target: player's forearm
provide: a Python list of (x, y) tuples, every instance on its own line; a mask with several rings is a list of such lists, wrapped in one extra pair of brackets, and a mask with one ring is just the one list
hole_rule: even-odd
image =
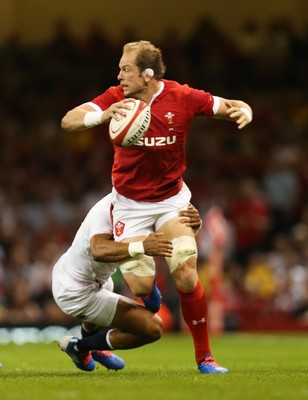
[(111, 241), (107, 241), (103, 240), (103, 241), (94, 243), (96, 244), (92, 246), (92, 255), (94, 260), (98, 262), (115, 262), (120, 261), (126, 258), (130, 257), (128, 249), (129, 243), (120, 243)]
[(66, 115), (62, 118), (61, 122), (61, 126), (63, 130), (68, 131), (75, 131), (82, 130), (86, 128), (84, 124), (84, 117), (87, 111), (80, 108), (75, 108), (75, 109), (68, 111)]
[(95, 110), (91, 108), (87, 105), (83, 105), (75, 108), (67, 112), (67, 114), (62, 118), (61, 125), (62, 129), (69, 131), (77, 131), (87, 129), (101, 124), (105, 122), (103, 116), (103, 111)]
[(253, 116), (251, 107), (243, 101), (239, 100), (231, 100), (220, 98), (219, 106), (216, 113), (215, 112), (214, 118), (227, 120), (235, 122), (238, 126), (238, 130), (243, 128), (252, 121)]

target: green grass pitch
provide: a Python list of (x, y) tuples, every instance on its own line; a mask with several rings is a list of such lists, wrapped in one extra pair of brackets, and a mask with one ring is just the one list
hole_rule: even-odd
[(229, 333), (217, 338), (212, 338), (211, 344), (213, 352), (218, 362), (230, 369), (230, 373), (226, 375), (200, 375), (194, 362), (192, 340), (187, 334), (166, 334), (159, 342), (133, 350), (115, 352), (126, 360), (126, 367), (121, 372), (109, 371), (101, 367), (89, 373), (78, 370), (66, 354), (59, 349), (56, 343), (18, 345), (14, 344), (0, 345), (0, 360), (3, 366), (0, 370), (0, 400), (7, 400), (53, 400), (57, 399), (70, 400), (89, 399), (120, 400), (192, 400), (197, 399), (212, 400), (235, 400), (308, 399), (308, 335), (282, 334), (253, 334)]

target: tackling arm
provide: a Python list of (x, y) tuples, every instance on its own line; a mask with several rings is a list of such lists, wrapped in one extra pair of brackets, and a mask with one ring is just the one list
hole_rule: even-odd
[[(129, 242), (116, 242), (112, 240), (112, 236), (108, 234), (96, 234), (91, 239), (91, 250), (94, 260), (98, 262), (117, 262), (125, 259), (131, 257), (129, 250)], [(173, 248), (171, 241), (162, 238), (163, 233), (152, 233), (142, 241), (144, 254), (151, 256), (158, 256), (171, 257)], [(181, 223), (185, 224), (190, 227), (196, 232), (200, 229), (202, 223), (200, 217), (198, 210), (194, 206), (190, 204), (187, 209), (180, 211), (179, 215), (181, 219)]]
[[(94, 260), (98, 262), (115, 262), (123, 260), (130, 257), (129, 248), (129, 243), (125, 242), (117, 242), (113, 241), (110, 235), (106, 234), (96, 234), (91, 239), (91, 249), (92, 255)], [(142, 245), (143, 243), (144, 254), (151, 256), (159, 256), (170, 257), (172, 253), (172, 245), (171, 241), (161, 238), (162, 234), (158, 233), (152, 233), (147, 237), (143, 240)]]

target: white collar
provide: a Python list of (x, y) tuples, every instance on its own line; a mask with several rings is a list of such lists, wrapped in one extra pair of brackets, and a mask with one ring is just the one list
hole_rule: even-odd
[(151, 105), (156, 98), (161, 94), (164, 89), (165, 85), (163, 81), (159, 81), (160, 87), (158, 91), (154, 94), (149, 104), (151, 107)]

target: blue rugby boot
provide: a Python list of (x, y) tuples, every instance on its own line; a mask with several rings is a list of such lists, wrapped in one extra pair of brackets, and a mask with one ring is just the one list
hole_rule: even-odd
[(70, 356), (72, 360), (78, 368), (84, 371), (93, 371), (96, 367), (90, 351), (84, 352), (79, 351), (76, 345), (79, 339), (77, 337), (69, 336), (65, 336), (61, 338), (59, 343), (59, 347)]
[(201, 374), (225, 374), (229, 372), (227, 368), (222, 367), (217, 364), (215, 358), (214, 358), (210, 355), (207, 354), (204, 360), (198, 364), (198, 368)]
[(123, 369), (125, 365), (125, 363), (123, 359), (114, 354), (109, 351), (105, 351), (100, 350), (96, 351), (92, 351), (92, 358), (108, 369), (117, 370)]
[(141, 299), (147, 309), (154, 313), (156, 313), (159, 311), (161, 304), (161, 302), (162, 298), (161, 293), (157, 286), (157, 285), (155, 280), (152, 292), (149, 295), (141, 297)]

